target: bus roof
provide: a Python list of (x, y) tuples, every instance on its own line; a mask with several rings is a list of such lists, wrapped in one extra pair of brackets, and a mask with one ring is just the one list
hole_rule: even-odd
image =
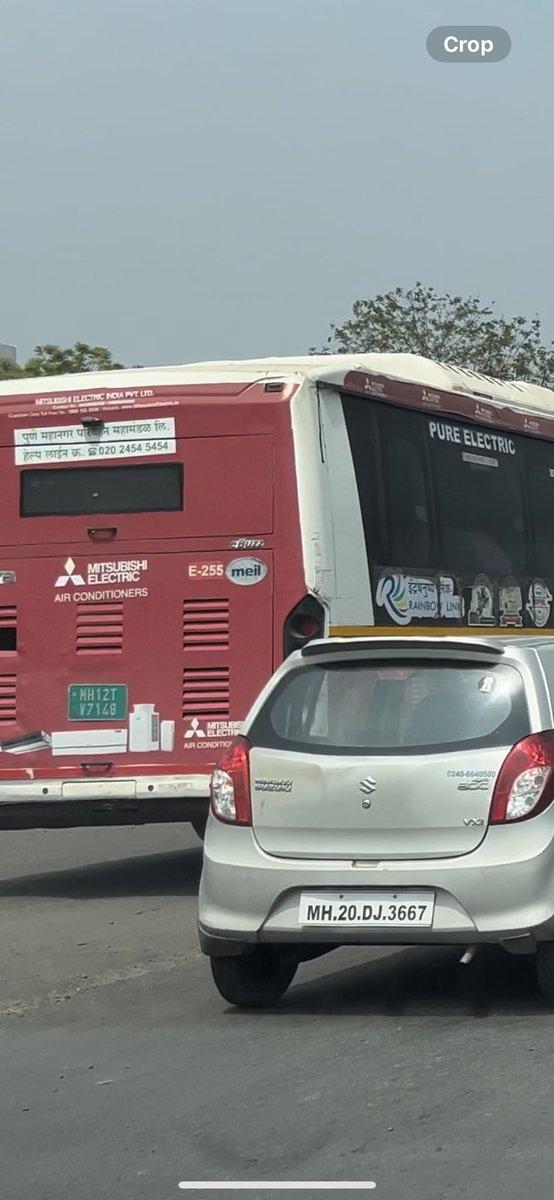
[(152, 388), (172, 388), (214, 385), (248, 385), (258, 381), (281, 380), (297, 384), (308, 379), (332, 386), (343, 387), (348, 376), (363, 373), (468, 396), (509, 407), (517, 411), (554, 416), (554, 390), (520, 381), (503, 381), (454, 366), (410, 354), (377, 354), (322, 355), (241, 360), (210, 361), (170, 366), (137, 368), (72, 375), (48, 376), (0, 381), (0, 403), (19, 398), (68, 393), (78, 402), (77, 392), (89, 393), (104, 389), (113, 391)]

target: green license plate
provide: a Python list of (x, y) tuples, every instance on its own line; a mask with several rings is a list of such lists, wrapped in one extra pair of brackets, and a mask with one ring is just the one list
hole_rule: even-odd
[(128, 690), (126, 685), (75, 684), (68, 687), (68, 720), (81, 722), (90, 721), (123, 721), (127, 719), (128, 709)]

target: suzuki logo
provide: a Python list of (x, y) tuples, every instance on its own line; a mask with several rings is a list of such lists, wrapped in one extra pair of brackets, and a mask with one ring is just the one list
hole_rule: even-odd
[(365, 798), (362, 802), (362, 807), (366, 809), (370, 808), (372, 803), (370, 797), (375, 790), (377, 785), (375, 780), (371, 776), (367, 776), (359, 783), (359, 790), (363, 793)]

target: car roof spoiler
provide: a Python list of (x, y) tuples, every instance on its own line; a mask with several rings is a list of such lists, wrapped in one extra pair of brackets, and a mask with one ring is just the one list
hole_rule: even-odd
[(315, 657), (347, 651), (353, 653), (364, 651), (389, 651), (393, 653), (409, 653), (440, 649), (447, 655), (463, 652), (475, 652), (493, 657), (501, 657), (505, 652), (505, 645), (500, 641), (464, 637), (456, 638), (447, 638), (443, 636), (429, 637), (419, 637), (413, 634), (406, 638), (393, 635), (358, 638), (354, 637), (339, 638), (335, 637), (314, 640), (306, 644), (300, 652), (303, 657)]

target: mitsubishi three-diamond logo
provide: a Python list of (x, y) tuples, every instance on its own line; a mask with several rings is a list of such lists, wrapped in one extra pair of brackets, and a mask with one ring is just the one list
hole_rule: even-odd
[(206, 734), (200, 726), (200, 721), (196, 717), (191, 720), (191, 726), (185, 733), (185, 739), (192, 739), (196, 737), (204, 739), (206, 738)]
[(56, 581), (55, 586), (56, 588), (65, 587), (70, 583), (77, 585), (84, 585), (85, 581), (81, 575), (76, 572), (76, 564), (70, 556), (66, 561), (64, 565), (65, 574), (60, 575)]

